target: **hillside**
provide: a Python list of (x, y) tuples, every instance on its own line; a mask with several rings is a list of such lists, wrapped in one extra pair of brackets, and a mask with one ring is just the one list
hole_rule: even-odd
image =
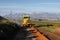
[(11, 22), (7, 19), (3, 17), (0, 16), (0, 40), (13, 40), (14, 38), (14, 37), (19, 29), (20, 26), (15, 23)]

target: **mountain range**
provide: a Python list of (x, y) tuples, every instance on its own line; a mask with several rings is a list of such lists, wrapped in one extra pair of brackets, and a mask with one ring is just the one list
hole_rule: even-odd
[[(60, 19), (60, 13), (51, 13), (43, 12), (41, 13), (31, 13), (29, 14), (32, 20), (33, 19), (48, 19), (53, 20), (51, 19), (57, 20), (55, 19)], [(5, 17), (5, 18), (18, 20), (22, 19), (22, 18), (24, 14), (25, 13), (14, 13), (16, 14), (11, 14), (3, 16)]]

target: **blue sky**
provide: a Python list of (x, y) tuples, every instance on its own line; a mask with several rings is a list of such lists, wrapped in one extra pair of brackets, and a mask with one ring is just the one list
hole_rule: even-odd
[(13, 12), (60, 12), (60, 0), (0, 0), (0, 15), (2, 15), (2, 13), (6, 14), (10, 12), (11, 9)]

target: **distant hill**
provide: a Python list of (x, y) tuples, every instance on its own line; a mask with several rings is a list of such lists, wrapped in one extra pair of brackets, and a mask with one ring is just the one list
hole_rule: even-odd
[(7, 20), (7, 19), (1, 16), (0, 15), (0, 20)]

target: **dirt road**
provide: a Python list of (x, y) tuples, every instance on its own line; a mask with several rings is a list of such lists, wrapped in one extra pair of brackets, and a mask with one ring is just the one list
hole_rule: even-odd
[(32, 26), (33, 27), (24, 28), (20, 29), (16, 36), (15, 40), (48, 40), (47, 37), (46, 37), (42, 34), (39, 32), (39, 30)]

